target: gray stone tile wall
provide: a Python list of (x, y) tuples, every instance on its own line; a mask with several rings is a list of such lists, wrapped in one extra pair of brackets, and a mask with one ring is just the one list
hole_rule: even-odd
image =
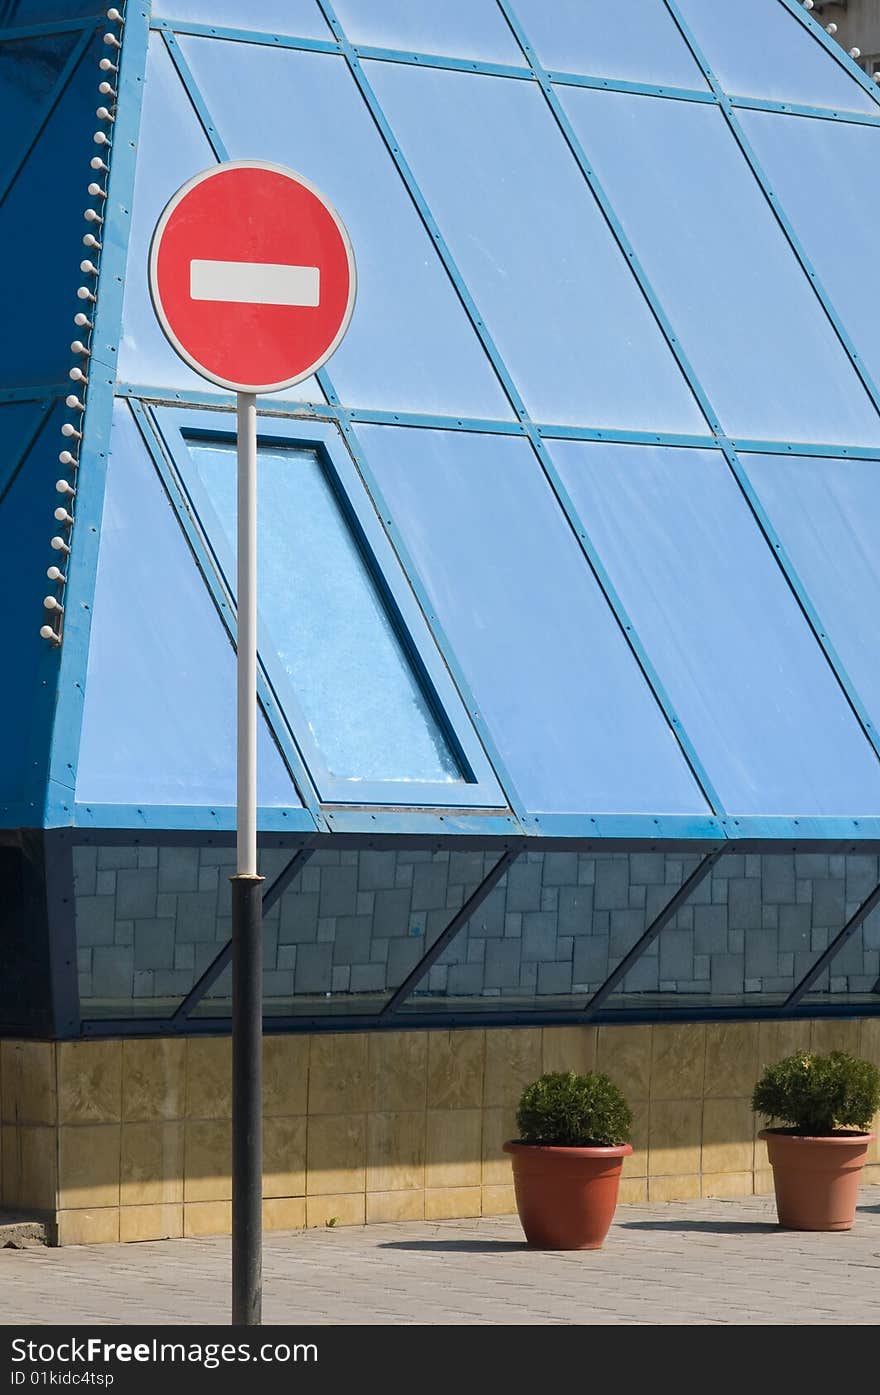
[[(591, 993), (600, 985), (697, 864), (699, 858), (657, 853), (595, 855), (570, 852), (535, 852), (522, 855), (435, 964), (420, 989), (422, 998), (542, 999)], [(265, 919), (265, 989), (266, 999), (389, 993), (399, 984), (495, 863), (496, 853), (405, 851), (317, 852)], [(676, 993), (715, 999), (787, 994), (880, 879), (878, 858), (862, 855), (788, 854), (726, 854), (631, 970), (620, 990), (624, 995)], [(83, 1009), (110, 1003), (135, 1013), (183, 997), (229, 937), (232, 854), (229, 849), (78, 847), (74, 852), (79, 980)], [(869, 992), (880, 974), (880, 915), (874, 914), (851, 940), (816, 986), (818, 992), (841, 994)], [(270, 884), (290, 859), (287, 850), (263, 852), (260, 868)], [(211, 996), (226, 999), (230, 990), (228, 972), (216, 983)]]

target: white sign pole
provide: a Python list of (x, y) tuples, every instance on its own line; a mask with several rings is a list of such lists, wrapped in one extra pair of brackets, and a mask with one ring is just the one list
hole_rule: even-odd
[(237, 397), (238, 528), (237, 563), (238, 632), (237, 741), (237, 874), (250, 876), (257, 875), (256, 797), (257, 701), (257, 485), (256, 400), (255, 394), (240, 392)]
[(237, 515), (237, 874), (232, 880), (233, 1003), (232, 1008), (233, 1065), (232, 1252), (232, 1320), (235, 1325), (250, 1326), (261, 1324), (262, 1258), (262, 878), (257, 874), (256, 784), (257, 724), (257, 462), (256, 395), (240, 391), (237, 395), (238, 506)]

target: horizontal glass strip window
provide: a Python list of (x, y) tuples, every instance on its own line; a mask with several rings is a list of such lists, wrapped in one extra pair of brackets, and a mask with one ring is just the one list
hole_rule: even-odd
[(413, 1014), (432, 1010), (469, 1012), (527, 1008), (582, 1008), (701, 861), (698, 854), (610, 853), (605, 856), (572, 852), (535, 853), (518, 858), (415, 988), (400, 1010)]
[(816, 854), (730, 854), (724, 854), (643, 954), (604, 1005), (611, 1010), (652, 1006), (660, 1010), (698, 1004), (721, 1007), (782, 1005), (844, 923), (853, 897), (856, 905), (877, 882), (875, 857)]
[(813, 33), (778, 0), (735, 0), (735, 4), (719, 0), (678, 0), (678, 7), (720, 83), (728, 94), (877, 113), (880, 108)]
[[(316, 851), (265, 915), (263, 992), (265, 1013), (316, 1015), (378, 1012), (498, 861), (499, 853), (401, 850)], [(230, 879), (236, 868), (233, 848), (179, 846), (135, 847), (98, 845), (74, 848), (75, 905), (81, 1014), (86, 1018), (169, 1016), (229, 943), (231, 935)], [(225, 968), (191, 1009), (195, 1016), (228, 1017), (231, 1009), (231, 969)], [(261, 849), (259, 863), (266, 893), (294, 856), (290, 849)]]

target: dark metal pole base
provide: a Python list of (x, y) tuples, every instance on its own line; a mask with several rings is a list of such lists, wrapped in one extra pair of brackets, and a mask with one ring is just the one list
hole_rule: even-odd
[(262, 876), (239, 874), (232, 878), (232, 971), (233, 977), (232, 1036), (232, 1325), (251, 1326), (261, 1325), (262, 1271), (262, 938)]

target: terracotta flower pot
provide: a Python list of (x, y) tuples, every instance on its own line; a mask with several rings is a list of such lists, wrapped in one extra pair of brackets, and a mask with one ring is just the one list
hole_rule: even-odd
[(785, 1130), (765, 1129), (758, 1134), (767, 1144), (770, 1165), (773, 1169), (778, 1218), (780, 1225), (788, 1229), (818, 1231), (838, 1231), (851, 1229), (853, 1223), (861, 1171), (867, 1156), (868, 1144), (875, 1138), (871, 1132), (821, 1137), (799, 1135)]
[(596, 1249), (601, 1247), (612, 1221), (617, 1202), (623, 1158), (633, 1152), (630, 1144), (602, 1147), (562, 1147), (527, 1144), (513, 1140), (503, 1143), (504, 1151), (511, 1154), (518, 1214), (529, 1245), (543, 1249)]

